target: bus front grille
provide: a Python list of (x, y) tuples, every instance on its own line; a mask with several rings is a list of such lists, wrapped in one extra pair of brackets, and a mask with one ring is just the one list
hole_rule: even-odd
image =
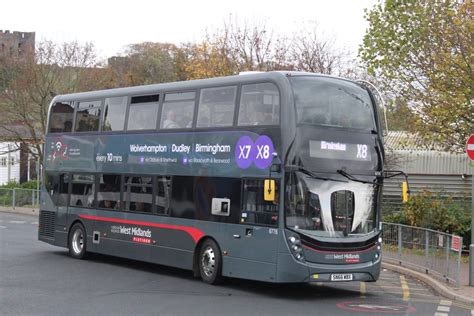
[(51, 238), (49, 239), (54, 239), (54, 235), (56, 218), (56, 213), (51, 211), (46, 211), (42, 210), (40, 211), (39, 222), (39, 235), (42, 237)]

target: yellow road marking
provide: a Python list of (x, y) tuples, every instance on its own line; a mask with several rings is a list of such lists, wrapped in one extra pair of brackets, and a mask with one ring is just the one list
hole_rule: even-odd
[(402, 289), (403, 301), (408, 301), (410, 298), (410, 292), (407, 281), (406, 281), (405, 277), (401, 275), (400, 277), (400, 281)]
[(365, 298), (366, 296), (366, 283), (364, 282), (360, 282), (360, 290), (361, 298)]

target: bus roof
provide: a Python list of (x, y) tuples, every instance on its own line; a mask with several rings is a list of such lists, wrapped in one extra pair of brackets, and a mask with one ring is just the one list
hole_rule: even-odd
[(165, 91), (178, 91), (191, 90), (201, 88), (256, 82), (257, 81), (265, 81), (280, 82), (289, 76), (319, 76), (347, 80), (347, 79), (315, 73), (291, 71), (273, 71), (271, 72), (246, 72), (240, 75), (227, 76), (214, 78), (172, 82), (138, 86), (83, 92), (70, 94), (58, 95), (54, 98), (52, 103), (57, 102), (62, 102), (80, 100), (88, 100), (92, 99), (130, 95), (142, 95)]

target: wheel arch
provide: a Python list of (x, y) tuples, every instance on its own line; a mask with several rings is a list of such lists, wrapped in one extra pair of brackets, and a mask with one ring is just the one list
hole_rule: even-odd
[(69, 225), (68, 230), (68, 243), (69, 241), (69, 240), (71, 232), (72, 227), (76, 224), (80, 224), (83, 228), (85, 233), (86, 233), (86, 239), (87, 237), (87, 232), (86, 227), (83, 222), (83, 221), (79, 219), (76, 219)]

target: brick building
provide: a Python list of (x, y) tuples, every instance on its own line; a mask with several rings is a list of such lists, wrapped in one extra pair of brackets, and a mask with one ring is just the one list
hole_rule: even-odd
[(11, 32), (7, 30), (0, 30), (0, 58), (31, 56), (35, 50), (35, 32), (23, 32), (15, 31)]

